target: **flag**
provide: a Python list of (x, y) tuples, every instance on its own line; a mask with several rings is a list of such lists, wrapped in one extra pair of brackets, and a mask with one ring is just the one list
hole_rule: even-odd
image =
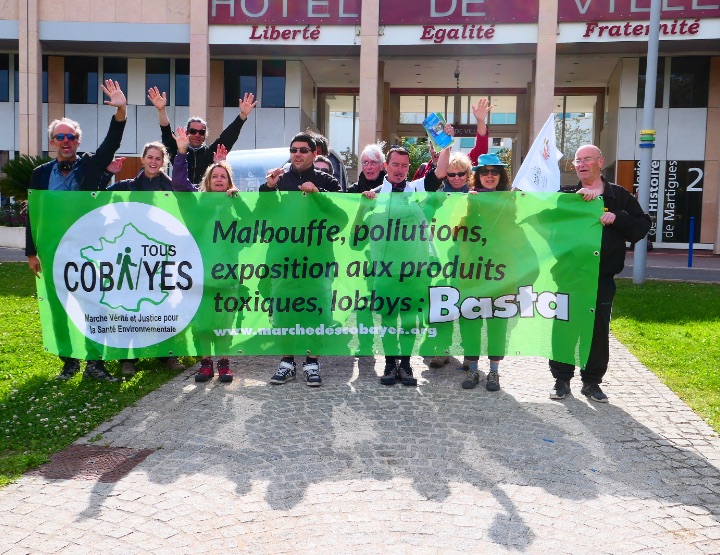
[(558, 192), (560, 188), (560, 172), (558, 162), (564, 155), (556, 148), (556, 139), (554, 121), (555, 114), (551, 114), (533, 143), (519, 170), (513, 182), (513, 187), (525, 191), (548, 192)]

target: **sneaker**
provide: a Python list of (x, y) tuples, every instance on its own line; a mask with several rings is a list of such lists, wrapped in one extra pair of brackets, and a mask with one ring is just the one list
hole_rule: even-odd
[(270, 384), (282, 384), (296, 379), (296, 367), (295, 362), (281, 361), (278, 368), (277, 372), (271, 377)]
[(201, 361), (199, 370), (195, 373), (195, 382), (205, 382), (214, 377), (214, 373), (213, 362), (211, 358), (203, 358)]
[(173, 371), (182, 371), (186, 369), (179, 361), (177, 357), (172, 356), (165, 359), (163, 363), (166, 368)]
[(80, 367), (80, 360), (72, 358), (62, 357), (64, 364), (61, 373), (54, 378), (57, 380), (69, 380), (79, 371)]
[(384, 372), (383, 376), (380, 379), (381, 384), (386, 385), (394, 385), (400, 379), (398, 373), (397, 365), (394, 359), (391, 361), (386, 360)]
[(485, 385), (487, 391), (500, 391), (499, 374), (497, 371), (491, 371), (487, 373), (486, 383), (486, 387)]
[(112, 382), (119, 382), (120, 380), (110, 374), (105, 367), (104, 363), (101, 359), (96, 361), (88, 361), (84, 373), (84, 377), (89, 377), (103, 381)]
[(607, 403), (608, 399), (607, 395), (603, 392), (599, 385), (597, 384), (584, 383), (581, 392), (584, 395), (589, 399), (601, 403)]
[(398, 376), (404, 386), (417, 386), (417, 379), (413, 376), (413, 372), (411, 367), (408, 361), (402, 361), (398, 367)]
[(475, 369), (469, 372), (467, 377), (461, 382), (461, 387), (464, 389), (472, 389), (476, 387), (480, 380), (479, 372), (476, 367)]
[(226, 358), (222, 358), (217, 361), (218, 376), (218, 380), (224, 383), (228, 383), (232, 382), (233, 378), (233, 374), (230, 368), (229, 360)]
[(319, 362), (304, 362), (303, 365), (303, 370), (305, 377), (306, 385), (310, 387), (319, 387), (321, 384), (321, 377), (319, 371)]
[(131, 376), (135, 374), (137, 370), (135, 361), (125, 360), (122, 364), (121, 374), (128, 376)]
[(554, 387), (550, 394), (550, 399), (560, 400), (571, 394), (570, 385), (570, 381), (568, 380), (556, 379)]
[(428, 367), (435, 368), (440, 368), (444, 366), (450, 362), (450, 357), (444, 356), (434, 356), (431, 360)]

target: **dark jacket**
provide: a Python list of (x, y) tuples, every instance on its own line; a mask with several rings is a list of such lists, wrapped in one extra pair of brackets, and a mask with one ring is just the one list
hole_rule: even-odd
[(300, 185), (306, 182), (311, 182), (317, 187), (320, 192), (341, 192), (338, 180), (331, 176), (312, 167), (299, 173), (291, 167), (288, 171), (280, 176), (276, 188), (271, 188), (265, 183), (260, 186), (259, 192), (280, 191), (298, 191)]
[[(200, 183), (208, 166), (213, 163), (213, 155), (220, 144), (224, 145), (229, 152), (231, 150), (238, 138), (241, 130), (246, 120), (241, 119), (239, 114), (222, 132), (218, 138), (210, 145), (204, 144), (196, 149), (189, 147), (187, 156), (189, 171), (189, 178), (191, 182), (196, 185)], [(173, 163), (178, 149), (176, 141), (171, 129), (170, 125), (161, 126), (162, 142), (168, 151), (170, 158)]]
[(134, 178), (119, 181), (107, 188), (110, 191), (173, 191), (170, 178), (165, 173), (161, 172), (154, 178), (146, 178), (144, 169)]
[[(73, 166), (80, 191), (94, 191), (103, 189), (102, 178), (106, 168), (112, 161), (116, 152), (120, 146), (126, 121), (117, 121), (113, 115), (106, 137), (94, 153), (84, 153), (78, 157)], [(32, 172), (29, 189), (48, 190), (52, 168), (57, 164), (57, 160), (53, 160), (35, 168)], [(31, 231), (30, 218), (32, 214), (28, 214), (28, 223), (26, 227), (26, 241), (25, 256), (32, 256), (37, 254)]]
[(385, 169), (381, 171), (375, 180), (368, 180), (362, 171), (360, 173), (357, 182), (349, 186), (346, 192), (351, 193), (362, 193), (376, 188), (381, 186), (386, 175)]
[[(621, 272), (624, 267), (626, 251), (626, 241), (634, 243), (645, 237), (651, 226), (651, 220), (649, 215), (644, 213), (637, 200), (631, 193), (621, 186), (610, 182), (602, 178), (604, 184), (603, 199), (605, 211), (614, 213), (616, 217), (614, 224), (603, 226), (601, 244), (599, 272), (601, 276), (613, 276)], [(581, 182), (577, 185), (572, 187), (562, 187), (561, 192), (576, 193), (582, 186)]]

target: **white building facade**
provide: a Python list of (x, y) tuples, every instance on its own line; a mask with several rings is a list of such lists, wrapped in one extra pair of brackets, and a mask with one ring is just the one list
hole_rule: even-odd
[[(83, 126), (83, 150), (92, 151), (104, 135), (112, 110), (104, 106), (100, 84), (106, 77), (120, 81), (130, 103), (128, 123), (119, 154), (130, 157), (124, 172), (130, 177), (137, 169), (143, 144), (160, 138), (156, 109), (145, 99), (148, 87), (157, 86), (168, 93), (170, 123), (182, 126), (191, 114), (207, 118), (212, 138), (238, 114), (238, 97), (253, 91), (260, 101), (234, 148), (247, 149), (287, 146), (294, 133), (310, 127), (327, 135), (333, 148), (351, 160), (368, 143), (380, 139), (394, 145), (403, 137), (422, 137), (420, 122), (428, 112), (440, 112), (461, 131), (463, 149), (472, 143), (474, 123), (470, 107), (481, 97), (491, 98), (490, 133), (497, 148), (510, 148), (514, 168), (518, 167), (534, 136), (552, 111), (557, 114), (558, 140), (567, 157), (562, 161), (564, 182), (575, 180), (569, 160), (578, 145), (591, 141), (603, 148), (607, 176), (630, 189), (637, 180), (650, 0), (174, 0), (68, 0), (60, 4), (46, 0), (5, 0), (0, 25), (0, 163), (19, 154), (39, 154), (48, 150), (47, 122), (66, 115)], [(689, 220), (695, 218), (694, 245), (720, 252), (720, 0), (663, 0), (655, 124), (657, 140), (653, 153), (651, 209), (656, 219), (655, 244), (686, 249), (689, 242)]]

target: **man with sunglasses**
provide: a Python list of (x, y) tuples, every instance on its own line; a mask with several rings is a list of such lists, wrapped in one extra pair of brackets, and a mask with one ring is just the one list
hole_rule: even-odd
[[(103, 174), (120, 146), (126, 122), (127, 104), (125, 96), (117, 82), (107, 79), (101, 89), (109, 98), (105, 104), (116, 108), (107, 135), (94, 154), (84, 153), (78, 157), (77, 152), (80, 145), (82, 132), (79, 123), (67, 118), (57, 119), (48, 126), (48, 133), (50, 150), (56, 150), (56, 159), (37, 167), (32, 172), (29, 189), (60, 191), (92, 191), (104, 189)], [(30, 269), (37, 278), (42, 270), (29, 222), (26, 228), (26, 246), (25, 251)], [(83, 375), (100, 380), (115, 382), (120, 381), (108, 373), (102, 360), (89, 360)], [(64, 363), (63, 370), (55, 379), (69, 379), (80, 370), (80, 360), (67, 357), (60, 357)]]
[[(608, 397), (599, 386), (607, 370), (609, 359), (609, 330), (613, 300), (616, 289), (614, 276), (622, 271), (624, 267), (627, 241), (634, 243), (645, 237), (651, 227), (651, 219), (642, 209), (633, 195), (622, 186), (607, 181), (601, 174), (604, 159), (599, 147), (592, 145), (584, 145), (577, 150), (573, 162), (580, 182), (576, 186), (560, 188), (562, 192), (581, 194), (584, 201), (591, 201), (599, 197), (603, 200), (604, 212), (599, 221), (603, 227), (600, 252), (600, 262), (593, 333), (588, 361), (580, 373), (583, 385), (580, 392), (590, 400), (601, 403), (608, 403)], [(556, 381), (549, 398), (558, 400), (563, 399), (570, 393), (570, 381), (574, 374), (575, 365), (549, 360), (550, 371)]]
[[(186, 130), (189, 141), (189, 147), (187, 156), (188, 170), (188, 176), (192, 184), (197, 185), (201, 182), (206, 170), (213, 162), (213, 157), (219, 145), (223, 145), (228, 152), (232, 149), (247, 118), (257, 104), (252, 93), (245, 93), (244, 97), (239, 103), (239, 115), (226, 127), (215, 141), (209, 145), (205, 142), (208, 131), (207, 124), (201, 117), (191, 117), (186, 124)], [(158, 110), (158, 116), (161, 129), (162, 142), (168, 151), (171, 163), (173, 162), (178, 150), (177, 144), (166, 112), (167, 98), (166, 92), (161, 93), (156, 86), (148, 90), (148, 98)]]
[[(290, 150), (290, 165), (288, 169), (276, 168), (269, 171), (266, 177), (267, 181), (259, 187), (259, 192), (288, 191), (301, 191), (308, 194), (320, 192), (341, 192), (338, 180), (331, 175), (314, 168), (317, 146), (313, 136), (306, 132), (295, 135), (291, 141)], [(306, 294), (307, 280), (279, 279), (272, 279), (270, 295), (274, 298), (279, 296), (299, 298)], [(307, 355), (302, 367), (306, 385), (310, 387), (321, 387), (320, 366), (318, 356), (312, 353), (311, 349), (307, 349)], [(296, 379), (296, 365), (293, 355), (288, 354), (282, 357), (277, 370), (270, 380), (270, 384), (279, 385)], [(320, 305), (325, 306), (330, 296), (330, 280), (313, 280), (313, 296), (317, 298)], [(294, 313), (277, 311), (273, 316), (273, 324), (279, 328), (296, 326), (297, 320)], [(327, 306), (324, 317), (318, 312), (318, 317), (325, 320), (331, 315)], [(323, 205), (327, 208), (330, 203), (317, 202), (317, 208)], [(284, 257), (287, 252), (283, 250), (278, 256)], [(332, 243), (327, 242), (328, 248), (332, 248)], [(269, 254), (270, 259), (275, 254)]]

